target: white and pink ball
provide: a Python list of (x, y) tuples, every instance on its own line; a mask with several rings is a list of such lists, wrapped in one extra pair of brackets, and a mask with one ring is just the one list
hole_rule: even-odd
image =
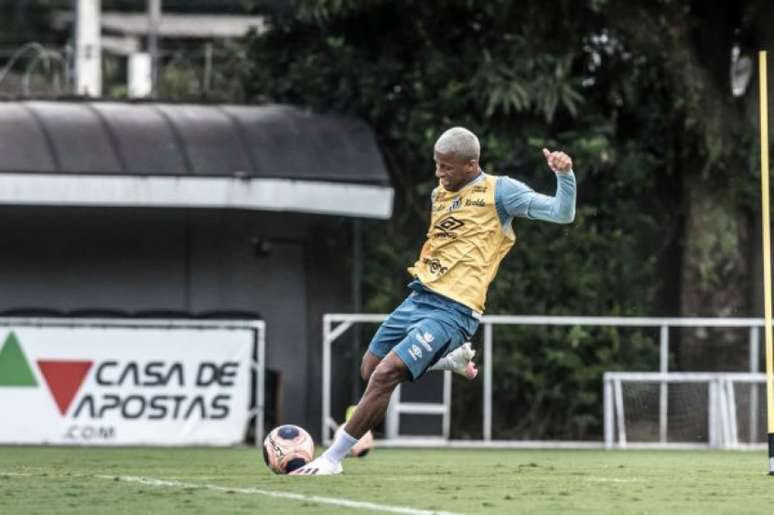
[(314, 443), (310, 435), (302, 428), (296, 425), (286, 424), (273, 429), (266, 437), (263, 443), (263, 455), (266, 465), (277, 474), (287, 474), (309, 463), (314, 458)]

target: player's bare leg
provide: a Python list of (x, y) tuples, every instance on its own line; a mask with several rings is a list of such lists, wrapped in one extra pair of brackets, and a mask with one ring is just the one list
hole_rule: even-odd
[(342, 473), (341, 461), (362, 436), (382, 420), (386, 412), (392, 393), (399, 383), (409, 380), (410, 376), (409, 369), (394, 352), (390, 352), (387, 356), (378, 363), (370, 377), (367, 388), (352, 417), (345, 425), (344, 430), (325, 453), (305, 466), (293, 472), (292, 475), (328, 475)]
[(390, 352), (376, 367), (371, 375), (365, 392), (359, 403), (353, 416), (345, 425), (346, 432), (357, 440), (382, 420), (386, 412), (392, 393), (399, 383), (409, 380), (410, 374), (408, 368), (394, 352)]

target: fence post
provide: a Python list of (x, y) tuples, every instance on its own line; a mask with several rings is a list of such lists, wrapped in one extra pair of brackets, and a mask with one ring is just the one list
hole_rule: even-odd
[(715, 381), (708, 381), (708, 430), (709, 448), (718, 448), (720, 439), (718, 434), (719, 424), (717, 409), (717, 385)]
[(322, 373), (323, 377), (322, 394), (322, 428), (321, 439), (324, 445), (330, 445), (331, 441), (328, 431), (328, 426), (327, 421), (330, 416), (331, 406), (330, 398), (331, 394), (330, 390), (331, 386), (330, 374), (331, 358), (331, 342), (330, 338), (331, 328), (331, 323), (328, 315), (323, 315), (323, 340)]
[(739, 444), (738, 437), (738, 431), (737, 414), (735, 394), (734, 385), (733, 381), (727, 379), (723, 381), (727, 407), (726, 407), (728, 419), (729, 437), (727, 444), (727, 448), (738, 448)]
[(443, 416), (442, 427), (443, 436), (445, 440), (449, 440), (450, 436), (451, 422), (451, 408), (452, 386), (452, 371), (446, 370), (443, 374), (443, 403), (445, 407), (445, 411)]
[(492, 437), (492, 379), (493, 357), (492, 341), (493, 337), (491, 323), (484, 323), (484, 381), (483, 396), (484, 408), (483, 435), (485, 441), (490, 441)]
[(603, 409), (604, 431), (604, 440), (606, 449), (612, 449), (614, 446), (614, 422), (612, 381), (608, 373), (604, 373), (603, 380)]
[[(668, 415), (668, 382), (662, 381), (660, 385), (659, 420), (659, 441), (666, 444), (667, 438), (667, 431), (668, 427), (667, 423)], [(660, 328), (660, 372), (665, 375), (668, 373), (669, 349), (669, 327), (665, 325)]]
[(622, 381), (619, 377), (614, 382), (615, 409), (618, 422), (619, 445), (622, 449), (627, 447), (627, 440), (625, 422), (625, 416), (622, 389)]
[(256, 373), (256, 428), (255, 432), (256, 436), (256, 446), (259, 447), (263, 445), (265, 426), (265, 372), (266, 368), (265, 363), (266, 325), (264, 321), (258, 321), (255, 326), (257, 330), (257, 361), (258, 365)]
[(388, 440), (397, 439), (399, 435), (400, 419), (400, 413), (398, 407), (400, 403), (401, 393), (401, 387), (399, 384), (393, 392), (390, 398), (385, 418), (385, 435)]
[[(750, 412), (749, 417), (749, 444), (755, 444), (758, 440), (759, 410), (759, 396), (758, 385), (751, 382), (749, 386), (749, 408)], [(751, 327), (749, 338), (749, 369), (750, 373), (754, 374), (759, 372), (760, 365), (759, 361), (760, 351), (760, 327)]]

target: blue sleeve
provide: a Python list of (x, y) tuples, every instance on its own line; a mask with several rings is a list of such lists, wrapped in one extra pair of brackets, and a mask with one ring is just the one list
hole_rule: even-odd
[(502, 224), (509, 223), (513, 217), (519, 217), (563, 224), (570, 223), (575, 219), (576, 185), (574, 173), (565, 174), (556, 173), (557, 181), (557, 188), (555, 196), (549, 196), (538, 193), (524, 183), (508, 177), (499, 177), (496, 185), (495, 202), (499, 218)]

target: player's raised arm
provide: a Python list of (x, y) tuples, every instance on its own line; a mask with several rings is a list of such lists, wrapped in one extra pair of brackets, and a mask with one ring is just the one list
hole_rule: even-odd
[(557, 181), (557, 188), (554, 196), (549, 196), (538, 193), (524, 183), (504, 176), (498, 181), (496, 199), (498, 210), (502, 214), (501, 218), (512, 217), (519, 217), (563, 224), (571, 223), (575, 218), (576, 188), (575, 178), (572, 168), (572, 158), (563, 152), (552, 152), (544, 148), (543, 153), (549, 167), (556, 173)]

